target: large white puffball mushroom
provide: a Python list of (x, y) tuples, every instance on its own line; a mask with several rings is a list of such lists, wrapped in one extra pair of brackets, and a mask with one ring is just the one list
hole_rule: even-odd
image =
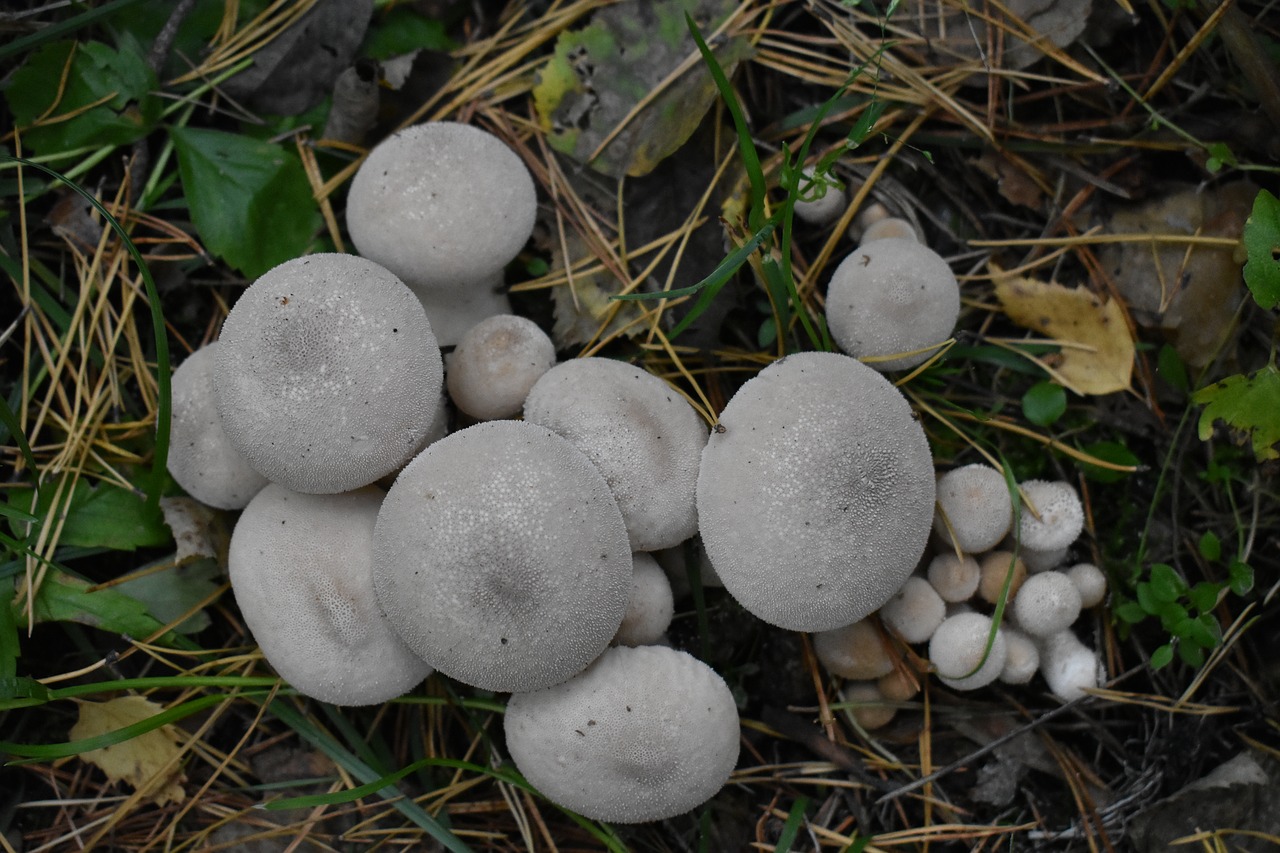
[(1052, 693), (1064, 702), (1075, 700), (1086, 695), (1085, 690), (1101, 686), (1104, 676), (1102, 664), (1095, 652), (1084, 645), (1069, 628), (1041, 640), (1038, 644), (1041, 671)]
[(501, 291), (503, 268), (515, 257), (530, 237), (536, 216), (536, 191), (532, 178), (520, 158), (501, 140), (480, 128), (452, 122), (428, 122), (404, 129), (384, 140), (372, 150), (353, 178), (348, 195), (346, 216), (351, 238), (359, 252), (400, 276), (421, 299), (442, 346), (455, 345), (470, 327), (490, 315), (510, 312), (509, 302)]
[(666, 574), (652, 555), (644, 552), (635, 552), (633, 556), (633, 570), (630, 595), (625, 615), (614, 639), (615, 644), (629, 646), (638, 646), (655, 644), (659, 642), (670, 625), (674, 614), (674, 602), (672, 588)]
[(1078, 563), (1065, 572), (1080, 593), (1082, 608), (1091, 608), (1101, 603), (1106, 596), (1107, 586), (1107, 578), (1100, 568), (1090, 563)]
[(430, 427), (443, 383), (442, 360), (428, 320), (416, 298), (394, 275), (373, 262), (350, 255), (318, 254), (291, 260), (265, 273), (241, 295), (223, 325), (215, 375), (219, 413), (228, 438), (249, 463), (269, 480), (301, 493), (338, 493), (370, 484), (402, 464), (419, 446)]
[(946, 605), (943, 599), (926, 579), (919, 577), (910, 577), (901, 588), (879, 611), (881, 619), (886, 626), (897, 633), (905, 641), (912, 644), (927, 642), (946, 616)]
[(980, 567), (974, 558), (966, 554), (958, 556), (954, 553), (949, 552), (937, 555), (930, 562), (927, 569), (927, 578), (944, 602), (955, 603), (966, 601), (973, 596), (978, 587), (981, 575)]
[(524, 420), (543, 425), (572, 442), (596, 464), (609, 484), (623, 514), (633, 551), (652, 551), (676, 545), (697, 532), (695, 489), (700, 455), (707, 440), (707, 426), (690, 404), (664, 381), (631, 364), (604, 358), (582, 358), (564, 362), (547, 371), (533, 386), (525, 401)]
[(1013, 600), (1027, 577), (1027, 569), (1023, 560), (1009, 551), (999, 550), (985, 553), (979, 561), (981, 576), (978, 588), (978, 595), (985, 601), (994, 605), (1000, 598), (1008, 581), (1008, 600)]
[(1075, 622), (1081, 612), (1081, 597), (1075, 585), (1066, 574), (1054, 570), (1028, 576), (1013, 601), (1011, 612), (1020, 629), (1035, 637), (1048, 637), (1064, 630)]
[(937, 511), (934, 521), (934, 529), (944, 544), (957, 545), (964, 553), (977, 554), (993, 549), (1009, 531), (1012, 520), (1012, 503), (1007, 483), (1002, 473), (989, 465), (974, 463), (947, 472), (939, 476), (937, 486)]
[(613, 647), (582, 673), (551, 689), (512, 695), (504, 720), (507, 747), (521, 774), (552, 802), (592, 819), (628, 823), (659, 820), (687, 812), (711, 798), (722, 788), (736, 764), (739, 750), (739, 722), (735, 702), (725, 681), (708, 666), (684, 652), (662, 647)]
[(220, 345), (215, 342), (190, 355), (174, 373), (171, 380), (172, 396), (171, 433), (167, 467), (176, 482), (191, 496), (207, 506), (227, 510), (242, 509), (268, 483), (267, 479), (253, 469), (226, 437), (217, 409), (214, 381), (216, 353)]
[(792, 630), (822, 632), (853, 623), (877, 610), (902, 587), (925, 549), (932, 519), (935, 484), (928, 444), (903, 395), (876, 371), (845, 355), (815, 352), (792, 355), (777, 361), (746, 382), (728, 402), (702, 456), (697, 492), (699, 524), (706, 551), (728, 591), (750, 612), (769, 623)]
[(448, 360), (447, 383), (450, 396), (461, 411), (479, 420), (510, 418), (520, 414), (527, 394), (537, 380), (555, 364), (555, 346), (548, 336), (534, 321), (511, 314), (502, 314), (486, 318), (467, 331)]
[(1006, 645), (1006, 659), (1005, 664), (999, 676), (999, 680), (1008, 684), (1028, 684), (1038, 670), (1040, 665), (1038, 648), (1033, 640), (1024, 633), (1005, 624), (1001, 628), (1001, 632), (1004, 636)]
[(850, 625), (831, 630), (814, 633), (812, 638), (815, 656), (831, 674), (854, 680), (870, 680), (884, 676), (894, 669), (894, 660), (878, 628), (870, 620), (861, 620)]
[(998, 679), (1005, 665), (1007, 650), (1002, 630), (998, 630), (985, 661), (983, 657), (993, 623), (989, 617), (975, 612), (965, 612), (948, 617), (934, 633), (929, 646), (929, 658), (942, 682), (956, 690), (968, 691), (983, 687)]
[(1052, 552), (1069, 547), (1079, 536), (1083, 529), (1084, 515), (1083, 506), (1074, 488), (1068, 483), (1060, 481), (1031, 480), (1019, 484), (1026, 498), (1039, 514), (1039, 519), (1025, 505), (1021, 511), (1019, 528), (1021, 545), (1026, 549), (1038, 552)]
[(880, 371), (900, 370), (918, 365), (931, 356), (936, 345), (951, 337), (960, 309), (959, 287), (955, 275), (940, 255), (912, 239), (880, 239), (857, 247), (833, 272), (826, 299), (826, 318), (833, 338), (843, 351), (857, 358), (877, 357), (926, 350), (915, 354), (871, 362), (871, 366)]
[(844, 188), (828, 184), (819, 185), (814, 183), (809, 191), (805, 193), (805, 187), (810, 184), (813, 176), (813, 167), (804, 167), (799, 186), (801, 193), (794, 206), (794, 214), (805, 222), (817, 225), (823, 225), (833, 222), (843, 213), (846, 203)]
[(430, 674), (431, 668), (402, 643), (379, 608), (373, 589), (372, 564), (374, 527), (384, 493), (372, 486), (337, 495), (307, 495), (271, 483), (258, 493), (241, 514), (230, 543), (227, 566), (235, 598), (248, 627), (269, 662), (284, 680), (306, 696), (341, 705), (365, 705), (381, 703), (406, 693)]
[(432, 444), (406, 467), (386, 497), (377, 520), (373, 587), (393, 627), (416, 653), (442, 673), (465, 683), (491, 691), (528, 691), (558, 683), (581, 671), (606, 647), (621, 623), (631, 587), (632, 559), (621, 514), (600, 472), (575, 446), (543, 427), (516, 421), (493, 421), (469, 427)]

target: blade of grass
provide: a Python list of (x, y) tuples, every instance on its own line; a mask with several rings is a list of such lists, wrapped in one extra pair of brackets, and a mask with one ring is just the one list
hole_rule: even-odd
[(809, 798), (800, 795), (794, 802), (775, 846), (775, 853), (789, 853), (798, 835), (799, 830), (804, 820), (809, 803)]

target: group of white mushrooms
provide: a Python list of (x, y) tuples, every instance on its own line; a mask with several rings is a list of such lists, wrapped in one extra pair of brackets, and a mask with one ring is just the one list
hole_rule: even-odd
[[(974, 501), (947, 474), (937, 484), (926, 437), (905, 399), (879, 371), (918, 365), (950, 335), (960, 305), (955, 278), (940, 257), (908, 236), (865, 242), (837, 269), (828, 298), (828, 323), (844, 354), (804, 353), (778, 360), (741, 386), (712, 428), (668, 382), (622, 361), (585, 357), (556, 364), (554, 346), (536, 324), (512, 315), (500, 288), (503, 268), (526, 243), (534, 222), (536, 195), (527, 169), (503, 142), (474, 127), (439, 121), (403, 130), (373, 149), (353, 180), (346, 214), (359, 256), (318, 253), (286, 262), (253, 282), (227, 316), (219, 341), (194, 354), (175, 372), (171, 472), (192, 497), (217, 508), (243, 509), (232, 538), (228, 564), (237, 604), (267, 660), (300, 693), (345, 706), (381, 703), (409, 691), (434, 670), (484, 690), (512, 693), (505, 716), (506, 746), (522, 773), (552, 801), (592, 818), (624, 822), (656, 820), (687, 811), (715, 794), (737, 763), (738, 711), (727, 684), (706, 663), (661, 644), (674, 610), (671, 585), (651, 555), (700, 535), (715, 576), (746, 609), (775, 626), (817, 633), (818, 649), (833, 672), (833, 638), (862, 632), (874, 612), (907, 643), (943, 635), (957, 619), (987, 619), (975, 610), (941, 619), (962, 600), (933, 581), (949, 557), (968, 569), (973, 557), (936, 556), (925, 581), (913, 576), (934, 529), (960, 553), (981, 553), (960, 537)], [(1033, 591), (1047, 573), (1025, 581), (1012, 606), (1020, 630), (1056, 642), (1075, 617), (1044, 617), (1029, 603), (1062, 590)], [(1021, 536), (1025, 559), (1039, 528), (1054, 525), (1058, 494), (1027, 482)], [(895, 616), (923, 583), (936, 600), (937, 622), (928, 632)], [(955, 640), (930, 651), (947, 683), (971, 685), (980, 656), (943, 664), (944, 653), (969, 648)], [(1008, 667), (1015, 634), (1005, 628), (980, 672)], [(445, 393), (473, 425), (448, 434)], [(439, 347), (452, 345), (447, 378)]]

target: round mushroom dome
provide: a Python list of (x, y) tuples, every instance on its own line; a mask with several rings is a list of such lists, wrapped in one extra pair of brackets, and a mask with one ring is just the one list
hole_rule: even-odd
[(442, 362), (434, 335), (420, 304), (402, 282), (378, 264), (348, 254), (318, 254), (291, 260), (265, 273), (241, 295), (223, 325), (214, 376), (222, 425), (230, 441), (255, 469), (273, 482), (305, 493), (338, 493), (368, 485), (398, 467), (418, 448), (432, 423), (443, 382)]
[(707, 441), (707, 427), (690, 404), (664, 381), (635, 366), (607, 358), (578, 358), (556, 365), (536, 382), (525, 400), (524, 420), (546, 426), (573, 443), (600, 469), (615, 496), (626, 523), (633, 551), (651, 551), (674, 546), (697, 532), (695, 493), (700, 454)]
[(307, 696), (341, 705), (366, 705), (384, 702), (406, 693), (431, 673), (431, 668), (410, 651), (391, 628), (375, 600), (372, 577), (373, 529), (384, 494), (373, 486), (338, 495), (308, 495), (270, 483), (248, 504), (235, 526), (228, 554), (228, 570), (235, 598), (247, 625), (268, 661), (285, 681)]
[(878, 357), (925, 350), (915, 354), (871, 362), (871, 366), (880, 371), (900, 370), (918, 365), (931, 356), (934, 347), (951, 336), (961, 307), (957, 278), (939, 254), (913, 239), (889, 238), (862, 244), (840, 263), (832, 275), (826, 299), (826, 316), (831, 335), (843, 351), (857, 358)]
[(466, 428), (431, 444), (403, 470), (385, 499), (375, 527), (374, 588), (389, 621), (411, 649), (438, 670), (465, 683), (491, 691), (529, 691), (556, 684), (581, 671), (606, 648), (622, 622), (631, 589), (632, 558), (621, 513), (600, 472), (574, 445), (543, 427), (517, 421), (492, 421)]
[(664, 647), (613, 647), (582, 673), (560, 685), (542, 691), (512, 695), (504, 720), (507, 746), (520, 772), (552, 802), (592, 819), (626, 823), (660, 820), (687, 812), (713, 797), (724, 785), (737, 762), (740, 735), (737, 709), (729, 688), (715, 671), (689, 654)]
[[(1021, 544), (1025, 549), (1043, 554), (1055, 554), (1068, 548), (1082, 533), (1084, 521), (1084, 510), (1079, 496), (1070, 484), (1062, 481), (1030, 480), (1020, 484), (1022, 491), (1039, 514), (1038, 518), (1025, 506), (1020, 516), (1019, 532)], [(1028, 558), (1028, 568), (1035, 570)]]
[(998, 629), (989, 650), (987, 646), (993, 622), (990, 617), (976, 612), (963, 612), (950, 616), (940, 625), (931, 638), (928, 653), (941, 681), (953, 689), (965, 691), (974, 690), (992, 683), (1001, 675), (1007, 660), (1007, 647), (1002, 628)]
[(935, 481), (928, 444), (904, 397), (880, 374), (846, 355), (814, 352), (791, 355), (772, 364), (742, 386), (726, 406), (702, 456), (697, 489), (699, 525), (706, 551), (725, 587), (748, 610), (765, 621), (787, 629), (812, 632), (829, 630), (856, 622), (882, 606), (903, 586), (924, 551), (934, 515)]
[(510, 418), (520, 414), (529, 391), (537, 380), (556, 363), (555, 344), (534, 321), (516, 315), (502, 314), (486, 318), (466, 332), (448, 360), (447, 383), (450, 397), (461, 411), (479, 420)]
[(939, 476), (937, 484), (938, 511), (934, 520), (934, 530), (946, 545), (957, 545), (964, 553), (975, 554), (985, 552), (995, 547), (1009, 531), (1012, 521), (1012, 503), (1008, 485), (1002, 472), (987, 464), (975, 463), (951, 470)]

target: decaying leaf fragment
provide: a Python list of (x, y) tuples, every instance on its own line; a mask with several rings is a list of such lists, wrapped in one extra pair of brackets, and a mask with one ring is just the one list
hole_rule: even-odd
[[(164, 726), (117, 744), (81, 754), (80, 758), (99, 767), (112, 782), (123, 781), (136, 790), (143, 791), (146, 798), (157, 805), (183, 801), (185, 794), (182, 784), (185, 780), (177, 761), (180, 752), (172, 726)], [(123, 696), (103, 702), (79, 702), (79, 719), (70, 732), (70, 739), (79, 740), (109, 733), (149, 718), (163, 711), (163, 707), (142, 696)]]
[(997, 296), (1007, 316), (1017, 324), (1063, 343), (1062, 351), (1047, 362), (1054, 372), (1054, 378), (1067, 388), (1081, 395), (1099, 395), (1129, 389), (1136, 346), (1120, 305), (1114, 301), (1106, 301), (1084, 287), (1070, 288), (1025, 277), (1004, 274), (992, 264)]

